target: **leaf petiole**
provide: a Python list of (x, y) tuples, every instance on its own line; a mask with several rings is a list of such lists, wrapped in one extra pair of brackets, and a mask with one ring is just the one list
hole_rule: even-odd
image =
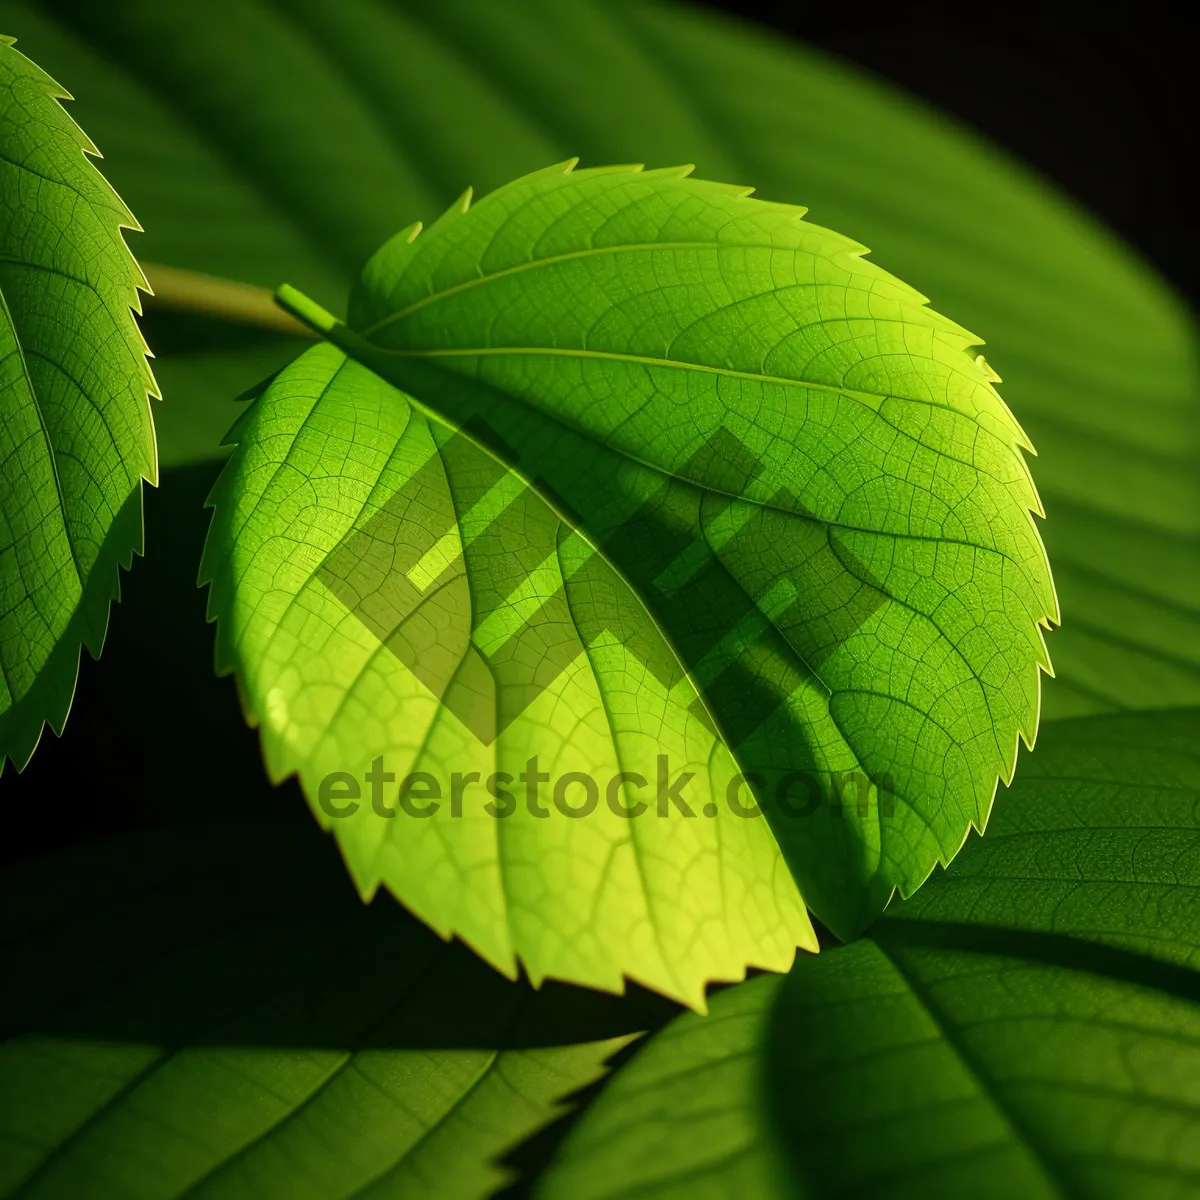
[(337, 327), (345, 325), (316, 302), (297, 289), (286, 283), (277, 288), (274, 299), (277, 305), (321, 337), (336, 340)]

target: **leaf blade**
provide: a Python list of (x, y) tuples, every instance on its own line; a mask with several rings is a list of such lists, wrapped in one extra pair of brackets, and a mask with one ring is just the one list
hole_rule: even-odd
[(0, 770), (9, 758), (21, 770), (35, 749), (45, 723), (60, 734), (72, 700), (81, 648), (100, 654), (110, 603), (118, 595), (118, 572), (141, 547), (141, 483), (158, 477), (150, 399), (159, 395), (133, 314), (139, 311), (138, 289), (149, 290), (123, 239), (123, 230), (140, 226), (88, 158), (99, 153), (62, 109), (63, 89), (6, 41), (0, 43), (3, 132), (0, 168), (13, 203), (0, 232), (0, 351), (3, 355), (4, 477), (1, 491), (4, 614), (0, 623)]
[[(482, 419), (521, 454), (521, 468), (561, 497), (640, 593), (693, 670), (745, 614), (744, 600), (763, 610), (782, 578), (794, 595), (769, 622), (779, 643), (771, 667), (744, 675), (791, 672), (793, 682), (755, 708), (742, 687), (706, 695), (743, 770), (765, 776), (768, 792), (796, 771), (864, 770), (870, 780), (892, 779), (900, 816), (850, 813), (840, 827), (776, 819), (775, 827), (810, 906), (840, 935), (853, 936), (897, 889), (907, 895), (987, 817), (997, 778), (1011, 778), (1018, 736), (1031, 742), (1040, 700), (1039, 667), (1048, 667), (1039, 627), (1059, 616), (1049, 571), (1031, 513), (1041, 508), (1020, 452), (1024, 437), (970, 346), (977, 339), (927, 308), (922, 297), (863, 259), (858, 244), (801, 220), (804, 210), (743, 199), (746, 189), (690, 179), (690, 168), (576, 170), (570, 162), (515, 181), (474, 205), (453, 205), (427, 232), (407, 231), (388, 242), (368, 264), (350, 305), (351, 352), (457, 422)], [(733, 584), (727, 595), (661, 591), (662, 562), (648, 534), (636, 543), (624, 527), (657, 483), (699, 496), (697, 515), (679, 518)], [(841, 591), (858, 588), (860, 613), (831, 614), (822, 592), (839, 573)], [(813, 530), (828, 541), (823, 577), (814, 578)], [(709, 606), (712, 629), (695, 637), (698, 604)], [(754, 650), (753, 637), (726, 654), (735, 661)], [(741, 480), (728, 483), (730, 460), (741, 457)], [(937, 657), (942, 679), (919, 664)]]

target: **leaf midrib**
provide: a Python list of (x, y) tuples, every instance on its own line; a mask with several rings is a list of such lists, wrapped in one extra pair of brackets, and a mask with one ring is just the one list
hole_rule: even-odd
[[(837, 397), (845, 397), (863, 405), (898, 434), (941, 459), (958, 464), (1003, 488), (1008, 488), (1019, 482), (1002, 480), (978, 464), (961, 459), (943, 449), (932, 447), (888, 418), (881, 409), (890, 399), (903, 404), (913, 404), (953, 414), (973, 423), (982, 432), (990, 432), (1000, 440), (999, 435), (981, 425), (976, 417), (951, 405), (913, 397), (871, 392), (844, 386), (674, 359), (568, 347), (485, 347), (391, 348), (369, 341), (368, 346), (373, 353), (395, 358), (438, 358), (504, 356), (544, 356), (593, 359), (672, 370), (694, 371), (784, 387), (817, 391)], [(1024, 445), (1015, 437), (1009, 447), (1016, 450)]]
[[(419, 348), (393, 348), (371, 343), (373, 351), (390, 357), (413, 358), (470, 357), (517, 355), (587, 358), (669, 369), (694, 371), (757, 382), (819, 391), (856, 400), (878, 415), (878, 406), (890, 399), (956, 413), (970, 419), (969, 415), (949, 405), (932, 401), (872, 392), (848, 387), (754, 371), (747, 371), (684, 360), (573, 347), (527, 346)], [(977, 465), (963, 463), (985, 474)]]
[(881, 940), (873, 940), (873, 944), (900, 978), (955, 1056), (962, 1068), (976, 1086), (980, 1095), (990, 1100), (993, 1111), (1002, 1119), (1054, 1192), (1065, 1197), (1074, 1193), (1051, 1167), (1044, 1152), (1026, 1124), (1016, 1116), (1012, 1109), (989, 1084), (986, 1071), (951, 1023), (947, 1020), (926, 986), (900, 961), (900, 957), (885, 947)]

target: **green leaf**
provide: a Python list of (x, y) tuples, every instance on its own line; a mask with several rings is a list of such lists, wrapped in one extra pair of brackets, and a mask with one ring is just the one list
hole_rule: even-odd
[(600, 1076), (604, 1060), (646, 1022), (662, 1021), (654, 1006), (551, 987), (540, 992), (503, 980), (461, 946), (446, 944), (389, 905), (361, 906), (322, 840), (282, 826), (243, 822), (130, 836), (25, 864), (0, 876), (6, 986), (0, 1001), (4, 1039), (0, 1044), (0, 1195), (69, 1198), (285, 1195), (322, 1198), (422, 1196), (461, 1200), (493, 1194), (509, 1173), (495, 1165), (505, 1150), (558, 1115), (559, 1100)]
[[(404, 230), (371, 259), (351, 300), (349, 332), (310, 312), (313, 324), (459, 427), (479, 426), (623, 577), (685, 670), (763, 808), (810, 908), (844, 937), (858, 932), (898, 889), (908, 895), (986, 819), (998, 778), (1011, 778), (1019, 735), (1031, 742), (1037, 724), (1043, 624), (1057, 617), (1050, 575), (1030, 511), (1038, 502), (1019, 448), (1024, 439), (971, 347), (976, 338), (926, 308), (924, 299), (861, 258), (862, 247), (802, 220), (803, 210), (746, 199), (746, 190), (692, 179), (684, 170), (574, 169), (571, 163), (522, 178), (469, 207), (467, 195), (425, 234)], [(246, 563), (218, 583), (214, 612), (229, 613), (220, 664), (238, 670), (255, 719), (289, 748), (270, 757), (280, 774), (306, 761), (325, 732), (316, 714), (293, 715), (318, 690), (355, 733), (329, 732), (342, 758), (304, 779), (310, 795), (333, 770), (355, 773), (396, 744), (396, 725), (419, 745), (411, 704), (372, 724), (343, 694), (359, 669), (348, 651), (339, 670), (321, 628), (341, 624), (338, 606), (294, 637), (268, 680), (258, 678), (272, 639), (242, 630), (249, 613), (274, 632), (279, 615), (261, 604), (264, 589), (291, 602), (318, 569), (343, 580), (342, 610), (377, 592), (365, 653), (446, 603), (439, 567), (402, 599), (391, 576), (411, 579), (414, 560), (372, 562), (372, 577), (338, 545), (348, 529), (322, 520), (317, 538), (305, 529), (288, 579), (254, 560), (280, 537), (296, 540), (293, 513), (259, 494), (262, 442), (288, 453), (268, 412), (254, 431), (238, 431), (249, 458), (231, 471), (209, 555)], [(630, 692), (640, 745), (620, 750), (621, 769), (653, 779), (657, 761), (698, 761), (655, 734), (663, 719), (659, 698), (640, 695), (635, 666), (593, 700), (570, 699), (556, 686), (605, 634), (629, 642), (626, 619), (601, 611), (591, 629), (577, 611), (610, 585), (560, 558), (545, 576), (553, 538), (495, 568), (464, 565), (458, 623), (431, 646), (408, 650), (403, 695), (442, 697), (456, 733), (488, 743), (537, 689), (544, 756), (596, 710), (607, 725), (623, 720)], [(319, 424), (288, 455), (287, 494), (360, 474), (353, 434)], [(406, 547), (452, 535), (456, 521), (398, 499), (402, 483), (372, 473), (373, 506), (395, 514), (386, 530), (372, 511), (357, 536)], [(355, 872), (368, 890), (381, 877), (406, 896), (419, 864), (379, 863), (377, 819), (370, 867)], [(485, 735), (446, 690), (448, 670), (497, 717)], [(608, 736), (593, 750), (579, 743), (571, 767), (605, 781), (613, 772)], [(508, 548), (521, 533), (500, 527), (501, 504), (471, 517)], [(472, 755), (458, 748), (437, 760), (443, 788)], [(499, 664), (520, 643), (532, 673), (519, 680)], [(532, 627), (566, 621), (577, 629), (562, 646)], [(720, 807), (728, 770), (695, 803)], [(514, 905), (536, 904), (540, 888), (511, 888)], [(577, 594), (559, 614), (554, 599), (572, 576)], [(566, 977), (596, 984), (611, 976), (595, 969)], [(443, 900), (419, 907), (441, 925)], [(264, 514), (254, 529), (239, 514), (253, 507)], [(852, 807), (842, 803), (848, 782), (862, 792)], [(667, 696), (676, 682), (652, 667)], [(294, 685), (278, 691), (283, 660)], [(800, 783), (816, 801), (804, 813)], [(301, 599), (295, 620), (313, 618)], [(304, 662), (315, 645), (323, 665)]]
[(27, 763), (47, 723), (60, 734), (70, 708), (82, 645), (99, 656), (111, 602), (118, 593), (118, 568), (141, 546), (141, 480), (156, 481), (155, 441), (148, 397), (158, 394), (134, 316), (144, 278), (124, 242), (122, 229), (139, 227), (131, 214), (86, 156), (99, 153), (60, 106), (69, 94), (12, 46), (12, 38), (0, 38), (0, 182), (6, 202), (0, 225), (0, 458), (3, 462), (0, 502), (0, 771), (9, 757), (20, 770)]
[(1191, 1196), (1200, 1184), (1195, 1132), (1200, 1120), (1200, 800), (1200, 763), (1195, 754), (1200, 709), (1161, 714), (1087, 718), (1049, 726), (988, 833), (857, 943), (798, 961), (788, 978), (759, 978), (715, 996), (707, 1019), (684, 1015), (651, 1040), (585, 1112), (541, 1182), (541, 1197), (778, 1196)]
[[(541, 496), (469, 438), (426, 416), (408, 398), (329, 344), (313, 348), (281, 373), (238, 423), (237, 448), (213, 492), (214, 513), (201, 578), (211, 582), (210, 615), (218, 620), (218, 664), (236, 670), (250, 720), (260, 727), (268, 770), (275, 780), (296, 771), (317, 817), (334, 831), (358, 888), (368, 898), (381, 883), (446, 937), (455, 932), (507, 975), (520, 959), (534, 983), (548, 976), (620, 990), (624, 975), (701, 1008), (709, 978), (741, 979), (748, 964), (786, 969), (797, 946), (817, 947), (795, 884), (764, 821), (738, 819), (723, 804), (729, 780), (738, 768), (699, 704), (683, 667), (623, 578)], [(398, 805), (397, 781), (424, 773), (436, 811), (418, 819)], [(658, 789), (660, 764), (684, 780), (686, 813)], [(431, 802), (411, 800), (417, 818)], [(527, 806), (533, 789), (544, 812)]]

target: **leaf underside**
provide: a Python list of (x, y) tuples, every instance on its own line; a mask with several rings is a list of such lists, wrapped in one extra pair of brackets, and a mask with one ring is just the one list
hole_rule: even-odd
[(0, 186), (6, 199), (0, 225), (0, 454), (4, 469), (0, 492), (0, 771), (9, 757), (21, 769), (34, 751), (45, 723), (61, 733), (73, 695), (81, 646), (100, 653), (111, 600), (118, 595), (118, 572), (141, 547), (141, 482), (156, 479), (154, 435), (148, 397), (158, 394), (134, 316), (144, 278), (125, 245), (122, 230), (139, 226), (87, 157), (98, 153), (60, 106), (67, 93), (5, 40), (0, 41)]
[[(699, 1007), (707, 979), (741, 979), (747, 965), (786, 970), (798, 946), (817, 947), (799, 895), (764, 821), (660, 814), (652, 790), (646, 815), (630, 820), (609, 807), (610, 780), (622, 772), (640, 773), (653, 789), (659, 755), (692, 777), (687, 800), (697, 811), (722, 799), (737, 766), (701, 712), (683, 668), (626, 583), (525, 484), (474, 443), (413, 408), (404, 395), (330, 345), (315, 347), (277, 377), (234, 429), (237, 447), (211, 499), (215, 509), (202, 571), (218, 628), (218, 665), (236, 671), (249, 716), (259, 726), (272, 778), (298, 773), (318, 819), (334, 832), (358, 887), (366, 898), (382, 883), (446, 937), (455, 932), (503, 972), (514, 974), (518, 957), (534, 982), (551, 976), (620, 991), (624, 975)], [(545, 817), (529, 812), (520, 776), (535, 755), (553, 781), (580, 774), (605, 796), (577, 820), (552, 805), (549, 785), (540, 790)], [(357, 812), (335, 818), (318, 803), (322, 780), (341, 772), (362, 779), (377, 758), (392, 777), (376, 808), (365, 782)], [(422, 820), (397, 810), (396, 780), (421, 771), (437, 782), (441, 809)], [(514, 812), (489, 816), (484, 780), (504, 772)], [(587, 782), (577, 778), (563, 798), (572, 809), (587, 804)], [(618, 786), (613, 795), (624, 808), (647, 793)], [(454, 775), (473, 776), (457, 804), (450, 801)], [(542, 671), (531, 678), (521, 667), (532, 657)]]

